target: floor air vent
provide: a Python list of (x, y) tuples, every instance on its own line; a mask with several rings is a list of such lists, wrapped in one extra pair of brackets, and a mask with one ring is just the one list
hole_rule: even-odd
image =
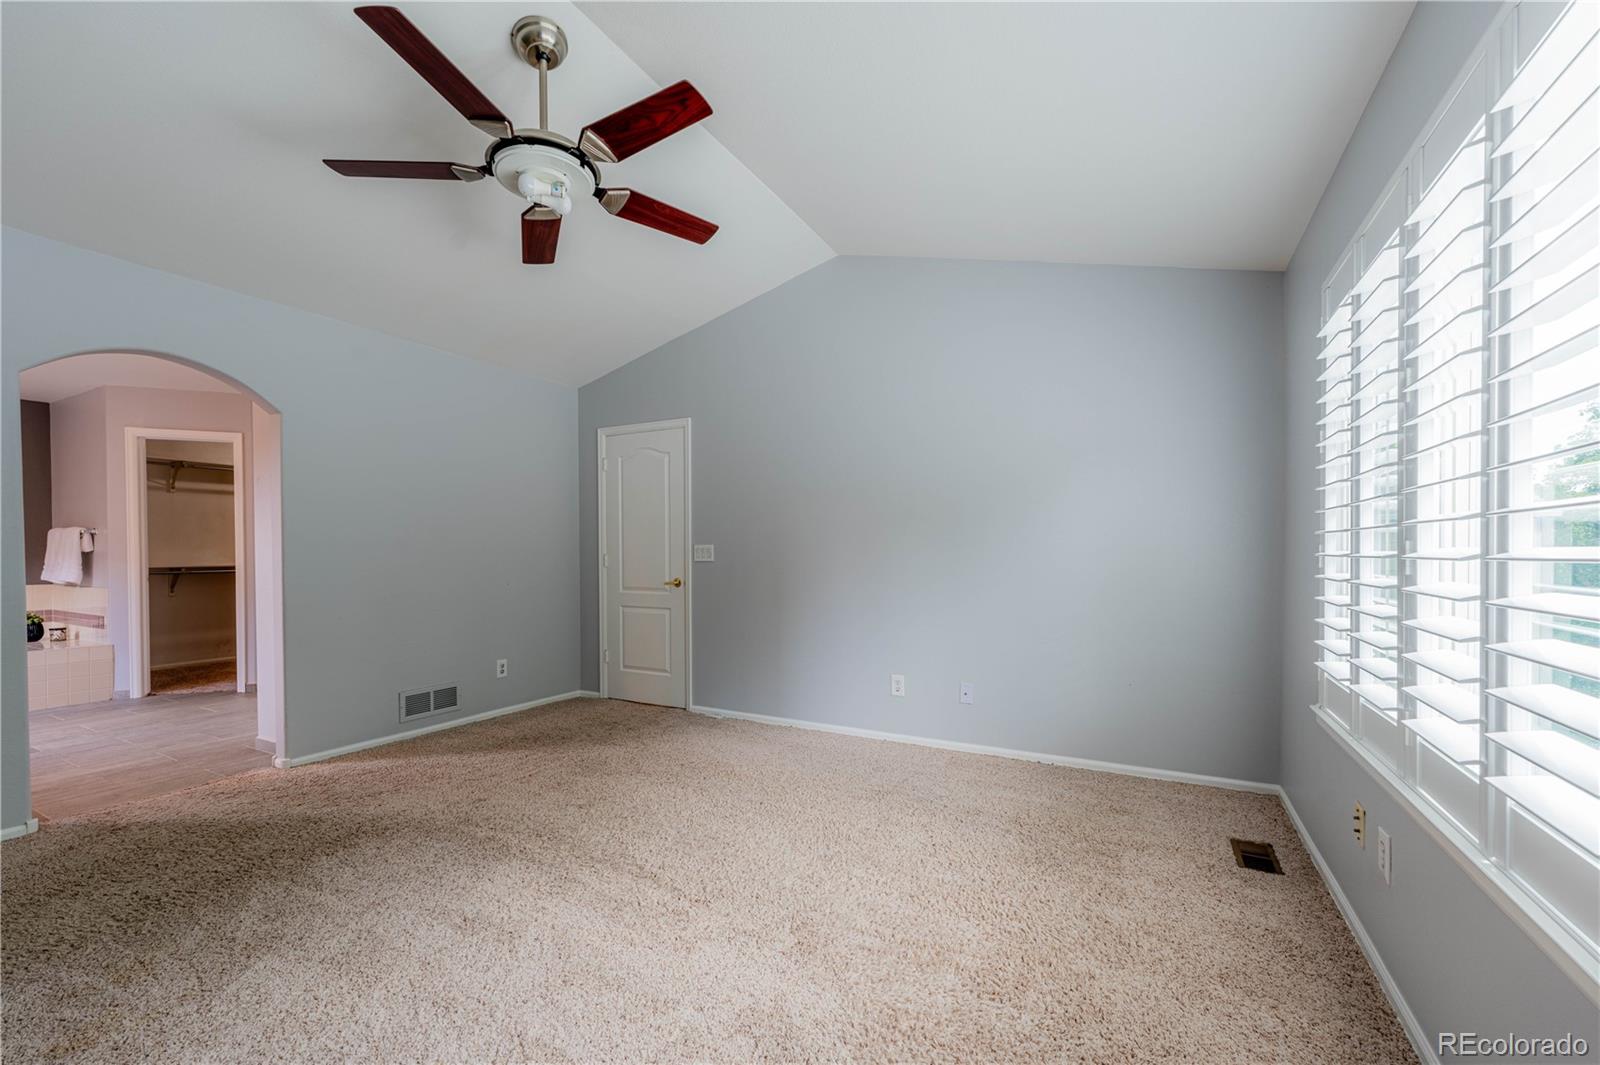
[(1232, 838), (1230, 842), (1237, 865), (1243, 868), (1274, 874), (1282, 875), (1283, 871), (1271, 844), (1248, 841)]
[(399, 693), (399, 720), (403, 722), (421, 717), (454, 709), (458, 706), (458, 687), (453, 685), (436, 689), (421, 689)]

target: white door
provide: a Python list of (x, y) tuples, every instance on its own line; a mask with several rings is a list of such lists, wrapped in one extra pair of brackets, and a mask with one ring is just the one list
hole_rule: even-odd
[(602, 663), (608, 697), (668, 706), (687, 706), (687, 489), (688, 429), (684, 423), (663, 426), (609, 429), (600, 432), (600, 456), (603, 492), (600, 508), (603, 531), (601, 566), (604, 612)]

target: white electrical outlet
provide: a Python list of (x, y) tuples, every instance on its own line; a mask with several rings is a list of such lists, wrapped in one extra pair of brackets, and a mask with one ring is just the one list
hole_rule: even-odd
[(496, 670), (495, 674), (497, 678), (506, 678), (508, 675), (508, 659), (497, 659), (496, 666)]
[(961, 682), (960, 686), (959, 699), (960, 703), (970, 705), (974, 703), (974, 685), (970, 682)]
[(895, 674), (891, 676), (891, 682), (890, 695), (897, 697), (903, 697), (906, 693), (906, 683), (904, 675)]
[(693, 562), (714, 562), (714, 545), (710, 544), (695, 544), (693, 547)]
[(1377, 844), (1378, 860), (1380, 872), (1386, 884), (1392, 884), (1392, 844), (1390, 835), (1380, 826), (1377, 830)]

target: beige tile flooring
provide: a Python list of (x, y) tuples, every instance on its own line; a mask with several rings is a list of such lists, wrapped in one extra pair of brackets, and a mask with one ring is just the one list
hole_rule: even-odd
[(223, 776), (270, 765), (270, 755), (256, 749), (256, 696), (252, 693), (197, 693), (165, 695), (135, 700), (121, 699), (31, 711), (28, 718), (33, 811), (42, 820), (71, 816), (115, 804), (179, 790)]

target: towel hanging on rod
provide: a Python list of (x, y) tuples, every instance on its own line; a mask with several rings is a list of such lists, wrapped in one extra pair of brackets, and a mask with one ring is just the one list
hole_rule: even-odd
[(83, 579), (83, 566), (82, 555), (93, 550), (93, 530), (87, 527), (68, 526), (49, 529), (47, 536), (46, 553), (41, 573), (41, 580), (46, 583), (69, 585), (80, 585)]

